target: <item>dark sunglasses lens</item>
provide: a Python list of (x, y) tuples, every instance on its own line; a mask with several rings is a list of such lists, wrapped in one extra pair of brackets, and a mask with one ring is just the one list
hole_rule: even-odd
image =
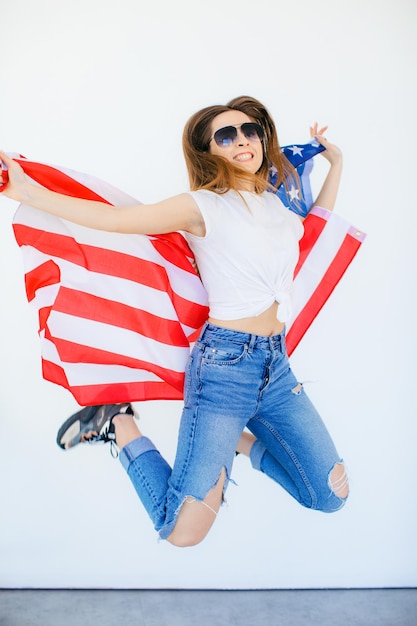
[(255, 123), (244, 123), (241, 127), (242, 132), (244, 133), (245, 137), (251, 140), (253, 140), (262, 139), (263, 133), (262, 127), (259, 125)]
[(218, 130), (214, 134), (214, 140), (218, 146), (227, 146), (231, 145), (237, 136), (237, 132), (236, 128), (232, 126), (227, 126), (229, 127), (224, 127)]

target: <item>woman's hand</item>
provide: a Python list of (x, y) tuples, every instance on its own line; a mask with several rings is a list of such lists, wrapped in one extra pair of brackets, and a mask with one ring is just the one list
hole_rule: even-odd
[(329, 143), (327, 139), (323, 135), (328, 127), (319, 128), (317, 122), (310, 128), (310, 134), (322, 145), (327, 149), (320, 153), (328, 160), (331, 166), (317, 198), (314, 204), (329, 210), (333, 210), (335, 204), (341, 176), (343, 161), (342, 153), (338, 147), (333, 144)]
[(22, 203), (27, 194), (27, 190), (30, 184), (23, 170), (18, 163), (4, 153), (0, 151), (0, 164), (1, 168), (0, 191), (7, 197)]
[(328, 126), (323, 127), (319, 129), (317, 121), (311, 128), (310, 126), (310, 136), (315, 138), (318, 142), (327, 149), (321, 153), (329, 162), (332, 165), (337, 164), (341, 164), (343, 159), (341, 150), (335, 145), (330, 143), (324, 135), (324, 134), (328, 128)]

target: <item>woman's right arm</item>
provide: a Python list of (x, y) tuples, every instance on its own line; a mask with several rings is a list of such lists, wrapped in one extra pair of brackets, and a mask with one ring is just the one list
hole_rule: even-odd
[(30, 183), (19, 164), (2, 152), (0, 152), (0, 160), (8, 167), (8, 181), (3, 190), (4, 195), (12, 199), (37, 209), (83, 226), (106, 231), (124, 233), (147, 234), (160, 234), (182, 230), (196, 234), (200, 234), (204, 224), (200, 211), (191, 195), (185, 193), (151, 205), (140, 205), (124, 207), (114, 207), (103, 202), (85, 200), (56, 193)]

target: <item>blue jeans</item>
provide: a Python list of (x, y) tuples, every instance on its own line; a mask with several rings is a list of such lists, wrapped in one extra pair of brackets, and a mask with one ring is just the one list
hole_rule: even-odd
[(120, 459), (161, 538), (166, 539), (174, 528), (179, 510), (188, 496), (201, 501), (217, 482), (224, 467), (226, 471), (226, 488), (229, 481), (237, 443), (245, 426), (256, 436), (250, 455), (252, 465), (278, 483), (303, 506), (327, 512), (337, 511), (346, 502), (334, 493), (329, 481), (330, 472), (336, 464), (342, 463), (328, 432), (316, 410), (290, 369), (285, 346), (285, 334), (268, 337), (248, 334), (206, 324), (191, 353), (186, 372), (184, 392), (184, 407), (181, 419), (176, 457), (172, 470), (148, 438), (140, 437), (123, 448), (120, 453)]

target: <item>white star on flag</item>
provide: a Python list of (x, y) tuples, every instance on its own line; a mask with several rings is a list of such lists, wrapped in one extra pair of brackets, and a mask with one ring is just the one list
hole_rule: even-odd
[(295, 146), (290, 147), (289, 149), (292, 151), (293, 155), (297, 155), (302, 156), (302, 151), (303, 153), (304, 148), (297, 146), (293, 145)]
[(288, 192), (291, 201), (293, 201), (295, 199), (299, 200), (299, 190), (297, 189), (292, 185)]

